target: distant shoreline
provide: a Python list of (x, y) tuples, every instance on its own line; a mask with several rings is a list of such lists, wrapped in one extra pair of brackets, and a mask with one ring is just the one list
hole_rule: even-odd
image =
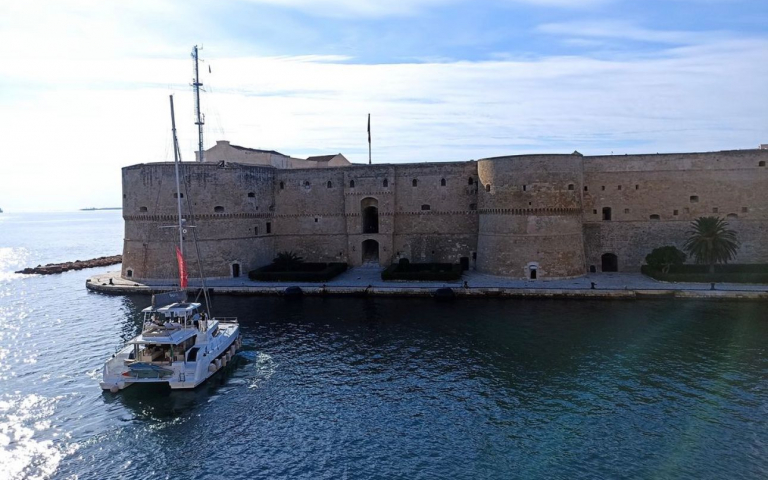
[(91, 207), (89, 208), (83, 208), (79, 210), (82, 211), (91, 211), (110, 210), (120, 210), (123, 208), (121, 207), (107, 207), (99, 208)]

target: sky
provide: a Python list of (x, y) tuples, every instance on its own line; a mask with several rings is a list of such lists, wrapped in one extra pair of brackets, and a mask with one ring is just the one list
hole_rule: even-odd
[(368, 162), (367, 115), (371, 114), (373, 163), (469, 160), (501, 155), (580, 152), (584, 155), (700, 151), (754, 148), (768, 141), (768, 0), (224, 0), (216, 1), (4, 0), (0, 5), (0, 205), (6, 212), (75, 210), (86, 207), (121, 206), (121, 166), (173, 160), (169, 97), (173, 93), (182, 160), (192, 161), (197, 142), (192, 87), (192, 46), (200, 45), (206, 149), (223, 139), (245, 147), (271, 149), (297, 157), (341, 152), (354, 163)]

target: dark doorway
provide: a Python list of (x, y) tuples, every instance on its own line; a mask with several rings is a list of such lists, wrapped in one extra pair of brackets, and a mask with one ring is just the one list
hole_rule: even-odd
[(610, 207), (605, 207), (602, 210), (603, 221), (611, 221), (612, 212)]
[(236, 278), (240, 276), (240, 265), (237, 263), (233, 264), (232, 265), (232, 277)]
[(370, 239), (362, 242), (362, 263), (379, 263), (379, 245), (377, 241)]
[(366, 198), (361, 201), (361, 206), (363, 233), (370, 234), (379, 232), (378, 211), (378, 203), (376, 199), (372, 198)]
[(602, 272), (618, 272), (618, 260), (616, 255), (612, 253), (606, 253), (601, 256), (602, 266)]
[(469, 270), (469, 264), (470, 266), (469, 257), (461, 257), (460, 259), (460, 263), (462, 271), (466, 271)]

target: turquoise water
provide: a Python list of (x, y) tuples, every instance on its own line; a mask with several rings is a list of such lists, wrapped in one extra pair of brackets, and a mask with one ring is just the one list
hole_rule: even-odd
[(215, 297), (216, 313), (240, 316), (245, 346), (235, 367), (192, 393), (153, 389), (130, 389), (118, 395), (100, 392), (98, 381), (102, 362), (139, 329), (138, 313), (150, 300), (142, 296), (110, 297), (85, 291), (85, 278), (111, 267), (47, 276), (19, 276), (8, 272), (40, 263), (90, 258), (120, 252), (122, 231), (120, 212), (80, 212), (61, 214), (0, 214), (0, 478), (276, 478), (410, 478), (570, 479), (575, 478), (681, 478), (685, 479), (768, 478), (768, 317), (765, 304), (668, 301), (603, 302), (538, 300), (473, 300), (444, 303), (423, 299), (384, 299)]

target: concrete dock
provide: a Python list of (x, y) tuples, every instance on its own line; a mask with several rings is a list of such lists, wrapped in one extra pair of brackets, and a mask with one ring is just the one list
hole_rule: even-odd
[[(359, 267), (351, 269), (326, 283), (302, 282), (271, 282), (253, 281), (245, 277), (207, 280), (206, 284), (214, 294), (241, 295), (284, 295), (288, 287), (299, 287), (304, 295), (397, 296), (435, 296), (439, 289), (443, 289), (440, 294), (459, 297), (524, 297), (616, 299), (677, 298), (732, 300), (768, 300), (768, 285), (717, 283), (712, 290), (712, 284), (690, 283), (683, 284), (660, 282), (640, 274), (610, 273), (590, 274), (579, 278), (559, 280), (517, 280), (466, 271), (461, 280), (452, 282), (382, 281), (380, 275), (382, 268)], [(174, 290), (179, 287), (169, 282), (159, 283), (141, 283), (120, 278), (120, 272), (107, 272), (95, 275), (87, 280), (86, 286), (89, 290), (109, 294), (150, 294)], [(190, 288), (199, 288), (199, 283), (190, 279)]]

